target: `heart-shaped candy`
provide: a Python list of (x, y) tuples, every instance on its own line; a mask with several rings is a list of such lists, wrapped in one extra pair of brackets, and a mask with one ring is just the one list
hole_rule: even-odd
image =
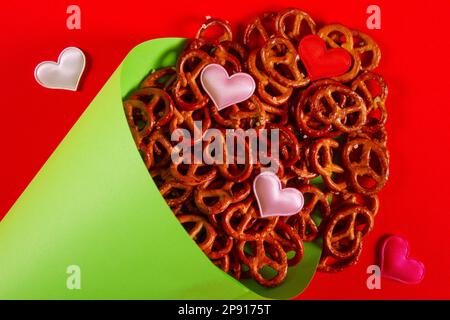
[(304, 198), (301, 192), (294, 188), (287, 188), (283, 189), (280, 181), (277, 175), (270, 171), (264, 171), (255, 177), (253, 184), (253, 190), (260, 210), (260, 214), (262, 217), (281, 216), (289, 216), (298, 213), (303, 208), (304, 202)]
[(54, 89), (60, 89), (76, 91), (85, 66), (85, 55), (79, 48), (73, 47), (67, 47), (59, 54), (58, 62), (46, 61), (40, 63), (35, 69), (35, 78), (38, 83), (44, 87)]
[(252, 96), (255, 90), (256, 86), (254, 79), (249, 74), (240, 72), (229, 76), (225, 68), (217, 64), (208, 64), (202, 71), (200, 79), (203, 87), (206, 92), (210, 97), (219, 110), (220, 110), (232, 105), (246, 100)]
[(424, 278), (425, 268), (424, 264), (420, 261), (409, 257), (409, 247), (408, 243), (403, 237), (393, 235), (395, 236), (390, 236), (384, 240), (381, 250), (381, 274), (383, 277), (398, 281), (407, 284), (416, 284), (421, 282)]
[(332, 78), (343, 74), (348, 71), (352, 64), (352, 58), (348, 51), (341, 48), (337, 48), (327, 49), (325, 41), (316, 35), (308, 35), (300, 41), (298, 49), (299, 55), (305, 66), (309, 76), (312, 81), (325, 78)]

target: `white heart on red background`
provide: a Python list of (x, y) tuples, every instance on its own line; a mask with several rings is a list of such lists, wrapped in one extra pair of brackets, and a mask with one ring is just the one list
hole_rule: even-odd
[(57, 62), (49, 61), (45, 61), (38, 64), (35, 69), (35, 79), (41, 86), (52, 89), (59, 89), (76, 91), (83, 72), (85, 67), (85, 63), (86, 59), (84, 53), (79, 48), (73, 47), (66, 47), (60, 54)]

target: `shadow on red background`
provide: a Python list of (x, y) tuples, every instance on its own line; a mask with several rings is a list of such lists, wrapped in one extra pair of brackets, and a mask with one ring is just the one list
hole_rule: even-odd
[[(402, 3), (391, 1), (271, 1), (185, 1), (179, 4), (167, 1), (128, 1), (118, 4), (113, 2), (80, 0), (71, 2), (9, 3), (1, 5), (0, 28), (2, 35), (1, 65), (2, 75), (0, 80), (3, 99), (0, 121), (0, 219), (6, 213), (130, 49), (141, 42), (158, 37), (177, 36), (192, 37), (206, 15), (224, 18), (236, 26), (265, 11), (297, 6), (308, 12), (319, 24), (339, 22), (368, 33), (379, 43), (382, 51), (382, 59), (378, 72), (382, 73), (389, 85), (388, 112), (389, 149), (391, 154), (390, 180), (381, 194), (381, 210), (377, 217), (374, 231), (365, 240), (363, 253), (359, 264), (339, 274), (317, 274), (309, 287), (299, 298), (356, 299), (427, 299), (450, 298), (450, 215), (448, 211), (450, 127), (448, 40), (447, 13), (450, 8), (450, 3), (445, 1), (413, 1)], [(412, 255), (422, 260), (427, 268), (424, 282), (413, 287), (384, 279), (381, 290), (368, 290), (366, 284), (366, 267), (377, 262), (376, 247), (378, 241), (384, 234), (401, 234), (410, 242)], [(83, 84), (79, 92), (49, 90), (38, 86), (33, 77), (34, 67), (43, 60), (55, 60), (62, 49), (70, 45), (79, 47), (87, 54), (90, 66), (84, 76)], [(366, 30), (366, 7), (371, 4), (378, 4), (382, 11), (382, 30)], [(66, 28), (66, 9), (69, 4), (79, 4), (82, 14), (82, 29), (71, 31)]]

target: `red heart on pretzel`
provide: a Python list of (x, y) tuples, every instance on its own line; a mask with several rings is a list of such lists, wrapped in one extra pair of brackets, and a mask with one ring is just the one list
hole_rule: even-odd
[(332, 78), (343, 74), (349, 70), (352, 64), (352, 58), (349, 52), (341, 48), (337, 48), (327, 49), (325, 41), (316, 35), (308, 35), (300, 41), (298, 49), (299, 55), (305, 66), (310, 78), (312, 81), (325, 78)]

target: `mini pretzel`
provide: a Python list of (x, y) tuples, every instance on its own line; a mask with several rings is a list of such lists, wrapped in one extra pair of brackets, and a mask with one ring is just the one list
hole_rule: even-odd
[(210, 258), (212, 262), (226, 273), (228, 273), (230, 270), (230, 259), (229, 255), (226, 255), (220, 258), (216, 259), (214, 259)]
[(203, 91), (200, 81), (200, 74), (204, 67), (207, 65), (215, 62), (213, 58), (203, 51), (199, 50), (189, 50), (191, 51), (184, 52), (177, 62), (177, 70), (178, 78), (172, 90), (175, 102), (181, 109), (189, 111), (196, 110), (204, 107), (208, 103), (209, 99), (207, 95)]
[(361, 255), (363, 244), (362, 246), (362, 242), (358, 249), (353, 256), (343, 259), (337, 259), (331, 255), (323, 251), (317, 269), (322, 272), (330, 273), (334, 273), (343, 271), (344, 269), (357, 263), (359, 259), (360, 253)]
[[(381, 52), (378, 46), (374, 40), (368, 35), (358, 31), (352, 29), (353, 43), (353, 49), (358, 58), (361, 62), (361, 71), (370, 71), (377, 67), (381, 58)], [(367, 55), (369, 58), (367, 61)]]
[(208, 257), (211, 259), (220, 259), (228, 256), (228, 255), (231, 251), (233, 247), (233, 239), (224, 233), (218, 233), (214, 240), (214, 242), (209, 253), (208, 252)]
[(303, 143), (299, 143), (299, 147), (300, 151), (299, 158), (290, 168), (295, 174), (298, 178), (306, 180), (314, 179), (318, 174), (314, 172), (311, 168), (310, 161), (310, 143), (306, 142), (301, 142)]
[(150, 73), (142, 82), (140, 85), (140, 88), (152, 87), (159, 88), (164, 90), (169, 89), (176, 79), (176, 69), (173, 67), (165, 67)]
[(257, 17), (253, 22), (247, 25), (244, 32), (243, 42), (250, 50), (260, 47), (274, 34), (276, 29), (275, 24), (276, 14), (271, 12), (267, 12), (269, 13), (264, 13), (261, 17)]
[(338, 129), (343, 132), (353, 132), (358, 130), (365, 124), (367, 115), (367, 110), (363, 99), (357, 94), (345, 86), (332, 84), (318, 89), (311, 98), (312, 110), (316, 118), (320, 121), (326, 124), (332, 124)]
[(294, 107), (293, 114), (294, 114), (296, 123), (301, 132), (305, 134), (309, 137), (315, 137), (313, 138), (329, 136), (333, 128), (331, 123), (324, 123), (319, 120), (315, 115), (314, 111), (311, 104), (311, 98), (319, 88), (332, 84), (339, 84), (332, 80), (321, 80), (313, 83), (307, 88), (303, 92), (300, 97), (298, 103)]
[(324, 233), (324, 247), (327, 252), (334, 257), (340, 259), (346, 259), (356, 255), (360, 248), (363, 236), (373, 229), (373, 217), (371, 213), (367, 208), (360, 206), (350, 206), (352, 207), (345, 208), (332, 215), (327, 223)]
[[(230, 45), (231, 41), (227, 41), (222, 43), (215, 42), (209, 42), (205, 40), (199, 39), (192, 39), (188, 44), (185, 50), (187, 52), (194, 50), (199, 50), (203, 51), (213, 58), (214, 58), (215, 62), (221, 65), (226, 69), (229, 74), (240, 72), (242, 70), (240, 57), (235, 55), (228, 50), (232, 50)], [(235, 54), (237, 52), (233, 51)]]
[(178, 163), (172, 162), (170, 166), (170, 173), (176, 180), (181, 182), (189, 186), (193, 186), (212, 180), (216, 177), (217, 173), (217, 168), (203, 164), (198, 164), (194, 163), (188, 164)]
[(310, 81), (308, 77), (299, 69), (300, 59), (296, 49), (288, 39), (277, 37), (271, 37), (262, 48), (260, 52), (262, 63), (269, 76), (273, 78), (276, 81), (284, 86), (297, 88), (306, 86)]
[(231, 28), (228, 22), (224, 20), (215, 18), (214, 20), (210, 18), (204, 23), (198, 31), (196, 35), (197, 40), (198, 39), (204, 39), (209, 40), (206, 36), (207, 31), (211, 28), (217, 26), (222, 30), (222, 33), (218, 36), (213, 39), (219, 43), (225, 41), (231, 41), (233, 37)]
[(209, 181), (197, 187), (194, 193), (195, 202), (199, 210), (203, 213), (208, 215), (221, 213), (231, 204), (241, 201), (247, 197), (251, 193), (251, 188), (248, 182), (236, 183), (230, 181), (226, 182), (218, 180), (212, 180), (214, 181)]
[(317, 214), (322, 220), (328, 217), (331, 213), (331, 209), (328, 200), (329, 195), (324, 193), (316, 187), (309, 185), (303, 185), (297, 189), (304, 195), (305, 203), (302, 209), (298, 214), (291, 216), (286, 219), (287, 223), (296, 229), (302, 240), (309, 242), (315, 240), (319, 235), (323, 227), (323, 224), (317, 225), (312, 216), (313, 214)]
[(258, 96), (253, 95), (247, 100), (224, 109), (219, 111), (217, 107), (213, 104), (210, 105), (211, 113), (214, 120), (219, 124), (225, 127), (230, 128), (242, 128), (246, 127), (251, 128), (265, 123), (266, 117), (265, 107), (261, 101), (256, 97)]
[(131, 100), (139, 100), (146, 103), (147, 113), (154, 119), (156, 127), (160, 127), (166, 125), (170, 120), (173, 115), (174, 106), (171, 97), (164, 90), (156, 88), (142, 88), (134, 92), (130, 97)]
[(173, 208), (177, 207), (184, 203), (192, 194), (193, 188), (185, 184), (174, 181), (168, 181), (162, 185), (159, 189), (160, 192), (170, 207)]
[[(173, 132), (177, 129), (187, 129), (191, 136), (191, 144), (197, 143), (201, 141), (207, 129), (209, 129), (211, 125), (211, 120), (209, 108), (204, 108), (192, 111), (185, 111), (183, 110), (179, 111), (176, 109), (174, 110), (174, 114), (169, 124), (170, 132)], [(201, 121), (201, 128), (195, 125), (195, 121)]]
[(367, 195), (349, 192), (345, 192), (333, 198), (333, 203), (334, 201), (333, 208), (334, 210), (338, 210), (345, 207), (354, 205), (358, 205), (363, 206), (370, 210), (372, 216), (375, 217), (378, 212), (379, 208), (379, 199), (376, 194), (372, 195)]
[(302, 240), (292, 227), (280, 220), (276, 225), (274, 229), (271, 234), (274, 239), (280, 243), (283, 248), (285, 252), (294, 252), (294, 255), (290, 258), (288, 258), (288, 265), (291, 266), (297, 265), (302, 259), (304, 254), (304, 248)]
[[(217, 234), (213, 227), (208, 223), (206, 219), (200, 216), (196, 215), (178, 215), (177, 217), (179, 221), (187, 231), (189, 235), (206, 254), (210, 252)], [(202, 236), (202, 231), (204, 231), (204, 236)]]
[(286, 103), (276, 106), (271, 105), (266, 103), (262, 103), (263, 108), (265, 117), (264, 121), (261, 121), (260, 124), (262, 126), (267, 122), (274, 124), (283, 126), (287, 124), (289, 119), (289, 107), (288, 103)]
[(243, 68), (247, 63), (248, 53), (244, 46), (239, 43), (240, 42), (230, 41), (224, 41), (220, 43), (220, 45), (223, 49), (225, 51), (229, 54), (237, 58), (240, 63), (240, 64)]
[(278, 219), (277, 217), (267, 218), (259, 218), (255, 206), (255, 202), (252, 198), (243, 202), (237, 203), (229, 207), (222, 216), (222, 227), (228, 235), (238, 240), (242, 240), (251, 241), (264, 238), (272, 231), (277, 223)]
[(248, 66), (249, 72), (255, 79), (257, 87), (257, 92), (262, 100), (269, 104), (277, 106), (287, 102), (290, 97), (292, 93), (292, 88), (284, 86), (279, 83), (272, 78), (265, 74), (262, 64), (260, 60), (260, 49), (256, 49), (250, 53), (248, 60)]
[[(364, 194), (373, 194), (379, 191), (385, 184), (387, 182), (389, 170), (389, 165), (388, 156), (385, 148), (369, 139), (363, 138), (357, 138), (347, 142), (343, 149), (342, 158), (345, 165), (349, 170), (350, 172), (349, 176), (352, 187), (358, 192)], [(371, 180), (369, 181), (360, 180), (362, 177)]]
[[(193, 188), (182, 183), (176, 182), (170, 174), (165, 170), (158, 169), (150, 170), (150, 174), (159, 190), (159, 191), (166, 201), (169, 206), (176, 215), (182, 212), (182, 208), (191, 195), (193, 190)], [(194, 211), (188, 210), (192, 213)]]
[[(371, 72), (364, 72), (352, 82), (351, 88), (363, 98), (367, 108), (367, 121), (363, 129), (364, 132), (374, 133), (382, 129), (386, 122), (387, 118), (387, 112), (385, 104), (387, 98), (388, 92), (387, 86), (384, 80), (381, 76)], [(369, 87), (370, 84), (378, 86), (379, 93), (373, 94)]]
[[(249, 267), (249, 270), (253, 278), (259, 283), (267, 287), (273, 287), (281, 283), (286, 276), (288, 264), (287, 263), (287, 256), (281, 245), (275, 240), (269, 236), (266, 238), (254, 241), (248, 242), (244, 240), (238, 242), (237, 245), (239, 256), (242, 262)], [(269, 267), (276, 272), (275, 276), (269, 279), (265, 278), (263, 274), (261, 274), (261, 269), (266, 266)], [(244, 249), (246, 243), (250, 243), (251, 247), (251, 254), (246, 253)]]
[[(292, 41), (293, 43), (298, 44), (303, 37), (309, 34), (315, 34), (316, 24), (308, 14), (300, 10), (296, 9), (286, 9), (286, 10), (279, 12), (276, 18), (276, 29), (279, 35)], [(292, 22), (289, 20), (293, 20)]]
[(343, 180), (338, 180), (334, 175), (340, 175), (344, 174), (344, 170), (341, 166), (334, 162), (334, 154), (333, 149), (339, 150), (339, 142), (335, 140), (323, 138), (316, 141), (312, 147), (311, 152), (311, 164), (314, 169), (318, 173), (323, 177), (324, 181), (331, 190), (336, 192), (340, 192), (346, 189), (347, 183)]
[(165, 167), (171, 160), (172, 146), (169, 138), (167, 133), (162, 129), (158, 129), (151, 134), (149, 138), (147, 143), (141, 143), (140, 150), (143, 155), (144, 161), (146, 165), (147, 169), (152, 169)]
[(126, 100), (123, 104), (126, 117), (133, 137), (135, 142), (138, 147), (141, 145), (142, 141), (145, 137), (149, 135), (153, 128), (154, 124), (154, 119), (152, 113), (148, 113), (146, 105), (142, 102), (138, 100)]
[(279, 134), (278, 146), (275, 147), (279, 150), (280, 161), (283, 167), (289, 167), (296, 163), (299, 158), (300, 154), (299, 144), (297, 139), (293, 132), (285, 127), (277, 125), (271, 124), (266, 124), (267, 134), (267, 142), (260, 136), (259, 141), (260, 150), (263, 143), (268, 143), (267, 150), (271, 150), (273, 142), (270, 140), (271, 134), (271, 130), (278, 130)]

